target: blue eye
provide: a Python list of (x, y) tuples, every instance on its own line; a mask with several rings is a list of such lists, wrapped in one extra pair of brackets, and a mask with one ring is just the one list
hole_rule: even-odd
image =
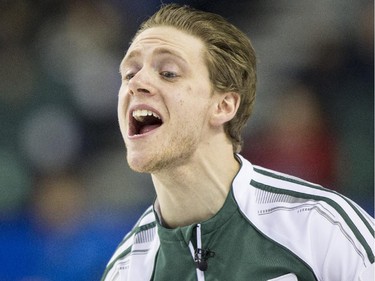
[(133, 73), (129, 73), (124, 76), (124, 80), (129, 80), (135, 76), (135, 74)]
[(165, 78), (170, 79), (178, 77), (176, 73), (168, 71), (163, 71), (159, 74)]

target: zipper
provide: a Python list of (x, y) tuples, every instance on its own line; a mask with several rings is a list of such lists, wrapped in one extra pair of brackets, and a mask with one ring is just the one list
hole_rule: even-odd
[[(199, 250), (202, 249), (201, 232), (201, 224), (197, 224), (196, 227), (196, 234), (197, 250), (195, 250), (193, 245), (191, 241), (189, 243), (189, 248), (193, 259), (196, 264), (198, 259), (199, 262), (200, 261), (202, 260), (202, 252)], [(204, 271), (201, 270), (197, 267), (196, 269), (197, 281), (205, 281)]]

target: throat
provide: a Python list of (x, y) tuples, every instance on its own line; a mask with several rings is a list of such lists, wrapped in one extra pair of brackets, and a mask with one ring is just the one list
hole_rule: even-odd
[(189, 188), (182, 188), (178, 190), (175, 189), (171, 191), (161, 190), (157, 190), (157, 199), (160, 205), (160, 218), (164, 225), (169, 228), (173, 228), (187, 226), (196, 223), (200, 223), (213, 217), (222, 207), (228, 195), (228, 190), (219, 188), (209, 189), (211, 191), (202, 191), (202, 186), (196, 190)]
[(202, 222), (211, 218), (222, 208), (231, 188), (233, 179), (236, 175), (240, 167), (239, 162), (233, 157), (232, 145), (227, 145), (228, 157), (222, 157), (226, 161), (216, 161), (218, 160), (214, 153), (201, 152), (197, 151), (192, 162), (185, 165), (172, 168), (167, 171), (160, 171), (156, 173), (152, 173), (152, 178), (160, 206), (161, 215), (164, 222), (171, 228), (185, 226)]

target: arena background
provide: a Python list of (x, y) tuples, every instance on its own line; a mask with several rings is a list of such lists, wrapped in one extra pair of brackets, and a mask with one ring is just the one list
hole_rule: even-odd
[[(99, 280), (107, 262), (115, 248), (145, 207), (152, 203), (154, 193), (149, 176), (132, 173), (126, 165), (125, 150), (118, 127), (116, 113), (117, 94), (120, 84), (118, 66), (138, 25), (159, 7), (161, 1), (145, 0), (140, 1), (118, 0), (103, 1), (75, 0), (1, 0), (0, 5), (0, 264), (0, 281), (21, 281)], [(374, 71), (373, 62), (374, 40), (373, 1), (277, 0), (259, 1), (174, 1), (223, 15), (249, 35), (258, 54), (258, 95), (254, 114), (246, 129), (243, 154), (254, 163), (296, 175), (346, 194), (373, 215), (374, 209)]]

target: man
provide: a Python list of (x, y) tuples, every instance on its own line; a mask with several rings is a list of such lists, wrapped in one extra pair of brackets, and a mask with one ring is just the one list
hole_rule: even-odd
[(108, 264), (102, 280), (108, 281), (121, 280), (335, 280), (372, 280), (374, 264), (374, 235), (372, 218), (353, 202), (337, 193), (300, 179), (252, 165), (238, 153), (241, 147), (241, 131), (251, 113), (255, 95), (255, 55), (249, 39), (239, 30), (219, 16), (172, 4), (164, 6), (139, 28), (120, 66), (122, 85), (119, 92), (118, 112), (120, 127), (127, 149), (127, 161), (134, 171), (151, 173), (157, 196), (155, 202), (141, 217), (131, 232), (126, 235)]

